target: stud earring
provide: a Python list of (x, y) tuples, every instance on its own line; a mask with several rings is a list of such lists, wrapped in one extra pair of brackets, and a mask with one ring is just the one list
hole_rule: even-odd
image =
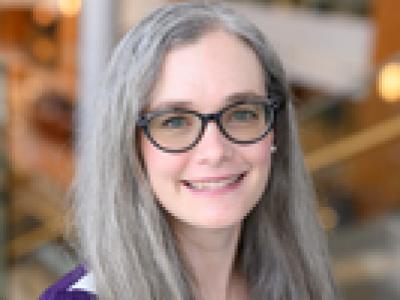
[(275, 145), (271, 145), (270, 148), (271, 153), (276, 153), (277, 149), (277, 146)]

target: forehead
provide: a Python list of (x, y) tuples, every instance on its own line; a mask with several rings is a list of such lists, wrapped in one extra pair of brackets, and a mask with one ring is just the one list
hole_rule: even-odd
[(265, 81), (262, 67), (258, 58), (253, 50), (240, 39), (232, 34), (220, 30), (207, 33), (194, 43), (177, 47), (171, 50), (166, 56), (158, 79), (152, 94), (150, 108), (167, 101), (188, 101), (193, 102), (195, 106), (202, 106), (217, 105), (232, 95), (242, 93), (265, 94)]

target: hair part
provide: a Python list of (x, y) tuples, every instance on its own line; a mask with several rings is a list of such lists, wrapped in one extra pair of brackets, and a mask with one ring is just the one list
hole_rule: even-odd
[(174, 238), (163, 211), (158, 206), (142, 166), (137, 148), (136, 122), (142, 110), (148, 104), (150, 95), (156, 83), (166, 54), (176, 47), (193, 43), (208, 32), (221, 29), (233, 34), (242, 40), (256, 53), (264, 70), (268, 94), (281, 104), (282, 110), (278, 113), (275, 125), (275, 140), (278, 150), (273, 157), (270, 179), (260, 202), (246, 218), (243, 225), (237, 264), (247, 279), (252, 299), (335, 299), (334, 291), (329, 266), (329, 260), (322, 232), (316, 218), (315, 197), (309, 176), (305, 170), (303, 155), (300, 149), (291, 98), (283, 69), (274, 51), (254, 25), (233, 11), (219, 4), (207, 4), (200, 2), (187, 2), (164, 6), (154, 12), (126, 34), (115, 50), (107, 69), (105, 78), (98, 97), (91, 102), (93, 109), (90, 115), (92, 126), (80, 142), (76, 176), (73, 185), (73, 208), (81, 258), (94, 274), (98, 299), (193, 299), (191, 276), (177, 250)]

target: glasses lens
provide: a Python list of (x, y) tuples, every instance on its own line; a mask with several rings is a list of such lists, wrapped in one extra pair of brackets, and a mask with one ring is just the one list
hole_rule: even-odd
[(149, 124), (149, 132), (153, 139), (161, 146), (168, 149), (181, 149), (186, 147), (193, 143), (198, 136), (201, 130), (201, 120), (194, 114), (187, 112), (168, 112), (160, 114), (152, 118)]
[(270, 127), (272, 120), (272, 115), (268, 106), (263, 103), (243, 103), (231, 107), (224, 112), (222, 116), (221, 125), (229, 136), (236, 140), (241, 142), (252, 141), (261, 137)]

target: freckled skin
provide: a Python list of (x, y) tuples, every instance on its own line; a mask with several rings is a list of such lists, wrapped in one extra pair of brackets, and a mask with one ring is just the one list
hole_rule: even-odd
[[(268, 180), (270, 169), (270, 148), (273, 138), (273, 132), (256, 144), (246, 145), (233, 144), (222, 135), (214, 123), (209, 123), (202, 140), (190, 152), (175, 154), (165, 153), (156, 148), (142, 135), (141, 149), (150, 183), (159, 202), (177, 222), (201, 228), (224, 228), (238, 225), (258, 202)], [(259, 95), (265, 95), (264, 75), (260, 64), (254, 52), (245, 44), (234, 36), (223, 31), (216, 31), (205, 35), (193, 44), (181, 46), (172, 50), (166, 57), (159, 79), (151, 97), (150, 110), (168, 100), (183, 100), (192, 102), (194, 109), (202, 113), (214, 113), (226, 105), (226, 98), (230, 95), (241, 92), (252, 92)], [(238, 174), (245, 171), (249, 172), (236, 190), (217, 195), (196, 195), (184, 186), (180, 180), (192, 180), (204, 177)]]

